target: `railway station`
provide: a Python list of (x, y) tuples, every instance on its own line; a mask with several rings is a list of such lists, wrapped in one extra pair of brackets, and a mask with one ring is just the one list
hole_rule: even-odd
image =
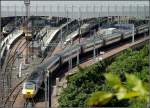
[(150, 41), (149, 39), (150, 19), (149, 1), (85, 1), (87, 0), (79, 1), (80, 0), (74, 1), (70, 0), (46, 1), (27, 0), (19, 1), (6, 1), (2, 0), (0, 6), (1, 4), (0, 25), (1, 23), (0, 40), (0, 108), (46, 108), (69, 107), (121, 107), (144, 108), (150, 108), (150, 59), (149, 51)]

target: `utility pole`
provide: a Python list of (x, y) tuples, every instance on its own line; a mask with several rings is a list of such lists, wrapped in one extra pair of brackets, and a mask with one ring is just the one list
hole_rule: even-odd
[(138, 10), (139, 6), (137, 4), (136, 8), (137, 6), (137, 18), (139, 18)]
[(103, 6), (101, 4), (100, 8), (99, 17), (99, 27), (100, 29), (100, 25), (102, 20), (101, 21), (102, 15), (102, 10)]
[[(93, 17), (96, 15), (95, 12), (96, 14), (95, 9), (95, 4), (93, 7)], [(82, 14), (81, 13), (81, 15), (82, 15)]]
[(129, 8), (130, 12), (130, 16), (129, 23), (131, 23), (133, 17), (132, 16), (132, 6), (131, 4)]
[(109, 19), (110, 21), (109, 16), (109, 4), (107, 8), (108, 8), (107, 12), (108, 10), (107, 14), (108, 20), (108, 24), (110, 28), (110, 23)]
[(125, 23), (125, 19), (124, 10), (124, 6), (122, 6), (122, 23), (124, 24)]
[[(99, 21), (98, 26), (98, 31), (100, 28), (100, 23), (101, 19), (100, 21), (101, 15), (101, 11), (99, 11), (99, 16), (98, 20), (99, 18), (98, 23)], [(100, 5), (100, 7), (101, 7), (101, 6)]]
[(94, 38), (94, 45), (93, 56), (95, 62), (96, 59), (96, 53), (95, 42), (95, 38), (96, 32), (95, 29), (93, 34), (94, 36), (93, 40)]
[(79, 51), (78, 49), (77, 61), (77, 67), (79, 65), (80, 61), (79, 55)]
[(50, 107), (50, 86), (51, 88), (49, 75), (49, 70), (47, 70), (47, 75), (48, 79), (47, 77), (48, 81), (47, 79), (48, 83), (48, 94), (47, 92), (48, 98), (48, 105), (47, 103), (48, 108)]
[(45, 84), (45, 108), (49, 108), (50, 107), (49, 100), (50, 102), (49, 93), (50, 88), (49, 90), (50, 85), (49, 82), (50, 84), (49, 79), (49, 70), (47, 70), (49, 69), (45, 70), (45, 82), (44, 80)]
[(47, 87), (48, 89), (47, 82), (47, 70), (43, 71), (45, 72), (45, 79), (44, 83), (45, 87), (45, 108), (47, 108), (47, 99), (48, 101), (47, 96)]
[(117, 22), (119, 25), (119, 16), (118, 5), (116, 5), (116, 13), (118, 14), (117, 17)]
[(63, 40), (62, 35), (63, 37), (62, 31), (62, 27), (61, 29), (61, 48), (63, 48)]
[(101, 14), (101, 18), (103, 16), (102, 12), (103, 8), (103, 5), (101, 5), (101, 11), (100, 9)]
[(90, 38), (92, 35), (92, 33), (94, 37), (93, 38), (94, 45), (93, 46), (93, 58), (95, 62), (96, 58), (96, 52), (95, 43), (95, 39), (96, 31), (94, 30), (90, 30)]
[(88, 5), (86, 5), (86, 14), (87, 12), (86, 17), (88, 17)]
[(134, 31), (135, 29), (134, 24), (132, 24), (132, 43), (134, 43)]
[(146, 20), (146, 6), (144, 4), (144, 14)]
[[(28, 40), (29, 42), (28, 38), (30, 38), (31, 38), (31, 36), (29, 37), (29, 35), (32, 35), (30, 34), (29, 33), (29, 29), (28, 25), (29, 27), (28, 23), (29, 24), (28, 22), (30, 21), (28, 21), (30, 16), (29, 17), (29, 12), (30, 0), (24, 0), (24, 2), (26, 9), (26, 16), (25, 20), (24, 24), (25, 22), (24, 29), (25, 35), (27, 44), (28, 44)], [(27, 45), (26, 56), (25, 59), (25, 63), (28, 63), (29, 51), (29, 46)]]
[[(150, 86), (150, 40), (149, 38), (149, 43), (148, 42), (149, 46), (148, 44), (149, 56), (149, 88)], [(150, 38), (150, 18), (149, 19), (148, 17), (148, 22), (149, 28), (148, 26), (149, 30), (149, 36)], [(150, 108), (150, 89), (149, 92), (149, 99), (148, 108)], [(149, 12), (149, 17), (150, 17), (150, 10)], [(149, 3), (150, 5), (150, 0)], [(146, 12), (145, 11), (145, 13), (146, 13)], [(146, 19), (146, 16), (145, 17)]]
[(77, 63), (76, 61), (77, 67), (79, 65), (80, 61), (79, 55), (80, 53), (80, 45), (78, 45), (78, 49), (79, 47), (77, 57)]
[(79, 6), (79, 21), (78, 19), (79, 27), (79, 44), (80, 44), (81, 32), (81, 15), (80, 14), (81, 10)]
[(67, 20), (67, 34), (68, 32), (68, 25), (69, 19), (68, 14), (68, 10), (65, 4), (65, 9)]
[[(69, 57), (69, 70), (73, 69), (72, 68), (72, 57)], [(72, 51), (71, 50), (71, 52), (72, 52)]]
[[(72, 16), (71, 20), (73, 21), (73, 10), (74, 6), (72, 4)], [(73, 38), (71, 38), (71, 45), (75, 44), (73, 42)], [(74, 30), (76, 27), (75, 25)]]

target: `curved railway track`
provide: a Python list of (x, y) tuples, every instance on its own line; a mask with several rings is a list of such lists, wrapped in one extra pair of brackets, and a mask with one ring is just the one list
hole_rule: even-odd
[[(24, 36), (23, 38), (19, 40), (15, 46), (17, 46), (13, 48), (9, 51), (7, 57), (8, 55), (8, 61), (7, 59), (5, 69), (3, 74), (6, 75), (8, 74), (7, 72), (8, 70), (12, 73), (9, 73), (9, 75), (10, 76), (12, 75), (13, 65), (15, 62), (17, 58), (16, 53), (18, 53), (18, 55), (21, 55), (22, 53), (28, 45), (31, 46), (29, 42), (27, 44), (26, 41), (23, 41), (24, 38), (25, 40)], [(8, 96), (7, 96), (2, 99), (6, 99), (4, 105), (6, 105), (12, 97), (13, 100), (10, 101), (12, 102), (11, 106), (13, 106), (16, 100), (19, 95), (21, 90), (22, 90), (22, 87), (20, 87), (22, 84), (26, 79), (26, 78), (21, 81), (14, 87), (13, 88)], [(27, 108), (32, 104), (30, 104), (31, 102), (32, 101), (32, 103), (35, 103), (34, 100), (29, 100), (28, 100), (24, 103), (24, 107)], [(47, 56), (43, 58), (40, 63), (42, 63), (45, 59)], [(55, 48), (53, 47), (51, 47), (50, 50), (50, 52)], [(20, 51), (20, 53), (17, 52), (18, 48)], [(51, 54), (52, 53), (48, 54), (50, 56)], [(21, 49), (23, 50), (20, 50)]]
[[(12, 74), (13, 66), (17, 58), (17, 54), (18, 53), (18, 55), (21, 55), (22, 53), (25, 49), (30, 43), (29, 42), (27, 43), (28, 42), (22, 40), (26, 40), (25, 39), (23, 36), (17, 43), (17, 44), (13, 46), (17, 46), (13, 48), (8, 52), (7, 58), (8, 57), (6, 61), (6, 66), (4, 67), (3, 76), (7, 76), (7, 74), (9, 74), (10, 77)], [(2, 99), (6, 99), (4, 105), (5, 106), (7, 104), (11, 97), (14, 97), (12, 101), (12, 106), (13, 106), (19, 94), (22, 89), (22, 87), (20, 87), (22, 85), (23, 81), (25, 81), (26, 78), (21, 81), (14, 87), (13, 88), (8, 96), (7, 96)], [(25, 105), (25, 108), (29, 108), (27, 107), (30, 106), (31, 100), (27, 100), (24, 105)], [(43, 58), (40, 63), (42, 63), (45, 59), (47, 56)], [(53, 47), (51, 47), (50, 50), (50, 52), (55, 48)], [(10, 71), (10, 73), (6, 73), (8, 72), (6, 71)], [(18, 51), (19, 48), (20, 52), (19, 50), (19, 54), (17, 51)], [(49, 56), (52, 54), (48, 54)], [(11, 82), (11, 81), (12, 80), (8, 81)], [(33, 99), (32, 102), (33, 104)], [(22, 49), (21, 51), (20, 49)], [(18, 89), (19, 88), (19, 91)], [(14, 94), (15, 93), (17, 94)]]
[[(24, 108), (30, 108), (34, 106), (36, 102), (35, 103), (34, 99), (29, 99), (31, 100), (26, 100), (24, 104)], [(55, 48), (56, 45), (54, 46), (49, 47), (48, 52), (48, 54), (42, 58), (42, 59), (40, 63), (43, 63), (45, 59), (49, 56), (51, 56), (52, 53)], [(60, 41), (56, 38), (57, 39), (53, 40), (53, 43), (58, 43)], [(14, 103), (16, 99), (19, 94), (19, 92), (18, 92), (15, 97), (16, 97), (14, 101), (13, 101)], [(14, 90), (13, 90), (11, 94), (14, 94), (12, 93), (16, 91)], [(57, 37), (58, 37), (61, 35), (59, 34)], [(14, 63), (13, 61), (12, 65)], [(18, 88), (13, 88), (16, 89)], [(57, 45), (58, 45), (59, 44), (57, 44)], [(9, 98), (10, 98), (10, 97), (9, 96)], [(8, 100), (9, 100), (9, 99), (8, 98)]]
[[(19, 85), (20, 85), (23, 83), (21, 82), (21, 84), (20, 82), (18, 86), (17, 86), (12, 90), (10, 94), (7, 98), (5, 103), (7, 103), (11, 97), (12, 96), (14, 97), (14, 99), (12, 103), (13, 106), (20, 92), (20, 90), (23, 88), (19, 88)], [(36, 100), (32, 99), (30, 100), (26, 100), (25, 104), (24, 102), (24, 107), (27, 108), (29, 108), (30, 106), (30, 108), (34, 106), (36, 102), (34, 101)], [(16, 59), (14, 58), (16, 58), (16, 54), (12, 55), (14, 56), (9, 57), (10, 59), (9, 58), (8, 64), (11, 63), (12, 65), (11, 64), (11, 69), (10, 69), (12, 72), (12, 68), (14, 63)], [(12, 94), (15, 92), (16, 92), (16, 89), (18, 91), (17, 94), (13, 95)], [(45, 58), (42, 58), (44, 59), (40, 62), (42, 63), (43, 62)], [(18, 49), (15, 49), (15, 53), (17, 50)], [(83, 62), (82, 60), (80, 63)], [(7, 68), (5, 71), (6, 73)], [(9, 65), (5, 66), (8, 67), (8, 66)], [(21, 54), (20, 52), (19, 54)], [(29, 43), (28, 42), (28, 44), (29, 44)], [(32, 104), (32, 105), (31, 106), (31, 104)]]
[[(14, 87), (13, 88), (12, 90), (8, 89), (11, 87), (11, 78), (13, 67), (14, 64), (17, 58), (17, 55), (19, 55), (25, 50), (26, 46), (27, 46), (31, 43), (26, 43), (26, 41), (22, 41), (26, 38), (22, 37), (14, 46), (11, 50), (9, 50), (6, 57), (8, 58), (6, 59), (5, 63), (6, 65), (2, 67), (4, 67), (3, 70), (3, 76), (6, 76), (9, 78), (7, 79), (5, 79), (5, 77), (2, 78), (4, 78), (3, 80), (4, 82), (4, 79), (7, 83), (7, 86), (9, 86), (7, 90), (9, 90), (8, 93), (10, 92), (11, 93), (7, 96), (4, 96), (3, 98), (5, 102), (4, 101), (4, 106), (8, 103), (11, 97), (14, 97), (12, 101), (12, 105), (10, 106), (14, 106), (13, 105), (21, 90), (21, 88), (19, 86), (20, 86), (25, 79), (20, 82)], [(52, 46), (50, 49), (49, 47), (50, 51), (48, 52), (51, 52), (56, 48)], [(45, 59), (47, 57), (44, 57), (40, 63), (42, 63)], [(27, 100), (27, 104), (24, 105), (28, 106), (29, 100)], [(18, 54), (18, 48), (19, 50), (22, 49), (21, 52), (20, 50)], [(52, 54), (50, 53), (47, 55), (49, 56)], [(54, 42), (58, 41), (59, 40), (55, 40)], [(17, 94), (14, 94), (15, 91)], [(19, 87), (19, 91), (18, 88), (18, 86)]]
[[(16, 54), (17, 52), (19, 56), (21, 54), (23, 54), (21, 53), (25, 50), (26, 46), (30, 43), (25, 42), (27, 41), (22, 41), (26, 38), (22, 37), (17, 43), (15, 46), (17, 46), (13, 48), (9, 51), (7, 57), (8, 55), (8, 58), (6, 62), (6, 66), (4, 67), (3, 76), (6, 76), (9, 77), (9, 80), (6, 81), (8, 81), (7, 84), (9, 84), (11, 84), (9, 85), (6, 86), (12, 87), (10, 86), (12, 84), (9, 83), (11, 83), (11, 78), (12, 74), (13, 66), (17, 58)], [(19, 85), (21, 85), (24, 80), (25, 80), (25, 79), (21, 81), (21, 83), (18, 83), (17, 86), (13, 87), (13, 89), (9, 91), (11, 93), (9, 94), (7, 95), (9, 96), (6, 96), (3, 98), (5, 102), (4, 105), (6, 105), (13, 93)], [(19, 48), (20, 52), (19, 53), (17, 51)], [(2, 80), (6, 80), (5, 77), (3, 77), (4, 79)], [(12, 96), (17, 98), (17, 96), (18, 94), (16, 96)], [(22, 89), (18, 90), (21, 91), (21, 90)], [(23, 50), (20, 50), (21, 49)]]
[[(16, 101), (17, 97), (22, 89), (22, 87), (20, 87), (22, 83), (27, 79), (25, 78), (17, 84), (12, 90), (10, 94), (8, 95), (4, 104), (4, 106), (5, 106), (11, 97), (12, 95), (14, 98), (14, 100), (12, 100), (12, 107), (15, 101)], [(15, 92), (17, 93), (13, 95), (14, 92)], [(18, 90), (18, 91), (17, 92), (17, 90)]]
[[(117, 54), (121, 52), (117, 52), (115, 51), (115, 48), (117, 50), (117, 48), (120, 48), (129, 44), (129, 47), (131, 45), (131, 38), (130, 39), (123, 40), (112, 44), (113, 44), (109, 45), (102, 48), (98, 49), (98, 52), (100, 51), (104, 51), (105, 53), (108, 53), (110, 52), (113, 51), (113, 52), (116, 52), (114, 53), (115, 56)], [(85, 57), (83, 57), (80, 59), (80, 64), (84, 64), (85, 62), (91, 61), (93, 59), (93, 52), (91, 51), (90, 54), (85, 55)], [(71, 70), (69, 69), (69, 66), (66, 66), (66, 64), (63, 65), (62, 68), (60, 68), (60, 70), (57, 70), (57, 71), (61, 71), (61, 75), (59, 74), (57, 76), (59, 76), (60, 78), (65, 75), (62, 75), (63, 74)], [(35, 108), (37, 103), (38, 104), (38, 102), (35, 102), (34, 98), (32, 101), (26, 101), (26, 104), (31, 104), (34, 105), (32, 107), (34, 106)], [(142, 40), (143, 38), (141, 35), (136, 37), (136, 41)], [(76, 66), (76, 62), (73, 59), (72, 68), (74, 68)], [(101, 56), (101, 54), (97, 53), (96, 57), (98, 57)], [(25, 108), (32, 108), (29, 106), (27, 107), (27, 106)], [(44, 102), (42, 102), (42, 105), (45, 105)], [(91, 64), (91, 62), (89, 62)], [(60, 72), (57, 72), (60, 73)], [(55, 83), (55, 80), (54, 83)], [(66, 67), (64, 68), (64, 67)], [(32, 103), (32, 102), (34, 102)], [(107, 57), (106, 57), (107, 58)], [(83, 59), (84, 58), (84, 59)]]
[[(21, 41), (18, 41), (16, 45), (17, 46), (9, 50), (8, 51), (6, 57), (8, 58), (5, 60), (5, 64), (7, 64), (3, 66), (3, 75), (8, 74), (6, 73), (8, 66), (9, 64), (10, 66), (10, 61), (12, 60), (14, 56), (16, 51), (21, 43)], [(14, 55), (12, 54), (13, 52), (14, 50)]]
[[(82, 57), (81, 61), (80, 62), (80, 63), (83, 62), (82, 60), (86, 59), (87, 60), (89, 60), (91, 58), (86, 56), (88, 59), (85, 58), (86, 57)], [(57, 72), (59, 73), (55, 72), (56, 73), (58, 74), (55, 76), (59, 76), (60, 72)], [(113, 45), (117, 43), (115, 42), (114, 44), (113, 42)], [(61, 69), (61, 73), (64, 73), (62, 71)], [(128, 44), (130, 42), (129, 40)], [(121, 40), (124, 41), (126, 40)], [(65, 70), (64, 67), (63, 69)], [(130, 39), (131, 39), (131, 38), (130, 37)], [(118, 45), (119, 44), (117, 44), (117, 45)], [(108, 44), (108, 46), (109, 46), (109, 45)], [(111, 48), (112, 48), (112, 47), (111, 46)], [(93, 53), (93, 50), (92, 51)], [(74, 66), (73, 65), (73, 67), (74, 67)], [(68, 70), (68, 69), (67, 68), (67, 70)], [(84, 58), (84, 59), (83, 59), (83, 58)]]
[[(8, 60), (7, 60), (6, 67), (5, 67), (5, 71), (4, 72), (6, 72), (6, 70), (9, 64), (12, 63), (12, 61), (14, 61), (15, 58), (16, 57), (16, 54), (18, 49), (22, 48), (26, 43), (25, 41), (22, 45), (21, 44), (22, 43), (22, 40), (20, 40), (20, 42), (16, 44), (17, 47), (14, 48), (15, 48), (10, 50), (9, 55), (8, 55)], [(20, 45), (21, 45), (21, 46)]]
[[(7, 101), (8, 101), (12, 96), (14, 100), (12, 102), (12, 106), (13, 106), (16, 100), (19, 95), (21, 90), (22, 90), (21, 84), (27, 79), (25, 77), (25, 79), (18, 83), (14, 88), (7, 98)], [(29, 100), (26, 100), (24, 103), (24, 108), (32, 108), (36, 103), (36, 102), (33, 98)], [(112, 50), (110, 49), (115, 49), (117, 46), (120, 47), (125, 44), (129, 43), (131, 41), (129, 40), (127, 41), (126, 41), (123, 43), (117, 44), (117, 45), (110, 48), (108, 48), (104, 51), (108, 52)], [(80, 62), (81, 64), (92, 59), (92, 56), (90, 56), (85, 60), (81, 60)], [(100, 56), (100, 54), (97, 54), (97, 56)], [(136, 39), (139, 40), (143, 38), (138, 38), (140, 39)], [(68, 70), (68, 71), (70, 70), (66, 69), (64, 70)], [(6, 104), (7, 102), (5, 102), (5, 106)], [(74, 67), (77, 65), (72, 66)]]

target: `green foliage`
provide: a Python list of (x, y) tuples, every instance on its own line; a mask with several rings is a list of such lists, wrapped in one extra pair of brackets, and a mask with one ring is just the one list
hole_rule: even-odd
[(113, 98), (113, 94), (111, 93), (106, 92), (102, 91), (97, 91), (99, 92), (94, 92), (91, 97), (87, 100), (87, 106), (101, 106), (106, 104)]
[(59, 99), (59, 103), (61, 107), (74, 107), (81, 106), (83, 107), (85, 103), (85, 100), (89, 97), (92, 92), (97, 91), (102, 89), (102, 86), (101, 86), (104, 82), (104, 76), (100, 73), (104, 73), (106, 65), (110, 63), (109, 61), (105, 61), (103, 62), (99, 62), (89, 67), (84, 68), (78, 67), (78, 72), (75, 74), (68, 77), (67, 76), (68, 82), (68, 87), (64, 89)]
[(145, 100), (145, 102), (148, 102), (148, 98), (149, 94), (148, 90), (146, 89), (143, 82), (134, 75), (132, 74), (127, 74), (126, 72), (126, 77), (127, 81), (126, 79), (127, 84), (131, 87), (131, 90), (128, 90), (121, 81), (119, 77), (119, 76), (116, 75), (111, 73), (107, 73), (103, 76), (105, 76), (107, 84), (109, 84), (114, 90), (114, 92), (108, 91), (110, 92), (100, 91), (92, 93), (91, 98), (90, 96), (87, 100), (87, 106), (99, 106), (99, 107), (107, 104), (112, 100), (115, 95), (118, 101), (126, 100), (125, 99), (129, 100), (136, 97), (137, 98), (141, 101)]
[(104, 74), (104, 75), (106, 79), (107, 83), (108, 84), (115, 89), (118, 89), (121, 85), (121, 81), (118, 75), (116, 75), (111, 73), (108, 73)]
[(147, 77), (148, 71), (147, 67), (149, 66), (148, 61), (148, 48), (146, 45), (144, 48), (139, 51), (133, 51), (130, 49), (125, 52), (116, 58), (116, 59), (110, 66), (109, 65), (107, 69), (112, 72), (118, 74), (121, 72), (133, 73), (139, 76), (140, 79), (141, 77), (141, 79), (146, 81), (147, 79), (148, 81)]
[[(148, 97), (146, 97), (150, 94), (149, 93), (145, 86), (144, 87), (144, 83), (134, 75), (130, 74), (128, 74), (126, 73), (127, 84), (131, 87), (133, 91), (138, 92), (140, 97), (141, 98), (147, 101), (148, 101)], [(145, 84), (146, 86), (146, 83)]]
[[(147, 101), (147, 98), (135, 98), (141, 96), (141, 94), (145, 97), (146, 94), (147, 96), (147, 91), (149, 90), (148, 85), (146, 82), (148, 82), (148, 65), (149, 67), (148, 60), (148, 47), (147, 45), (142, 48), (143, 49), (137, 50), (133, 50), (129, 49), (125, 51), (117, 57), (109, 60), (104, 60), (103, 62), (99, 62), (95, 64), (85, 68), (81, 68), (79, 65), (77, 73), (68, 77), (67, 78), (68, 82), (68, 86), (63, 91), (60, 96), (59, 101), (60, 107), (82, 107), (87, 106), (87, 101), (92, 102), (95, 98), (88, 100), (91, 96), (96, 94), (98, 92), (99, 97), (101, 93), (99, 91), (103, 91), (103, 97), (107, 97), (106, 93), (108, 93), (112, 94), (111, 101), (110, 101), (106, 104), (102, 104), (105, 102), (102, 100), (98, 100), (98, 104), (109, 107), (111, 106), (114, 107), (125, 107), (130, 106), (134, 108), (138, 108), (139, 107), (144, 106)], [(121, 78), (120, 80), (120, 72), (127, 73), (125, 74), (126, 80), (124, 81), (123, 82)], [(108, 74), (108, 72), (112, 72), (112, 74)], [(135, 75), (133, 77), (131, 73)], [(98, 105), (94, 104), (92, 105), (96, 106)], [(135, 84), (133, 83), (131, 82), (135, 82)], [(145, 88), (143, 89), (140, 88)]]

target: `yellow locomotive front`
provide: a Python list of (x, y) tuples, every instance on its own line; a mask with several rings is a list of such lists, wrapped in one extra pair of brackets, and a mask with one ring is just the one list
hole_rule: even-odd
[(36, 92), (36, 87), (34, 83), (30, 82), (25, 82), (23, 85), (22, 93), (24, 98), (33, 98), (35, 96)]

